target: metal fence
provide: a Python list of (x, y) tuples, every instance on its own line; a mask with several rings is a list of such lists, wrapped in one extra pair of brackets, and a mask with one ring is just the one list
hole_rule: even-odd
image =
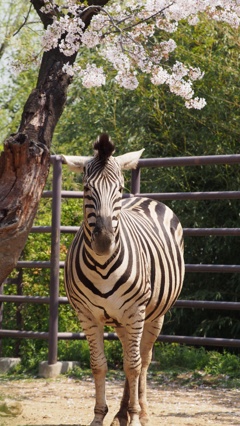
[[(62, 191), (62, 160), (60, 156), (52, 156), (51, 160), (53, 168), (53, 185), (51, 191), (44, 191), (43, 196), (52, 198), (52, 226), (38, 227), (32, 227), (32, 233), (40, 233), (44, 232), (51, 233), (51, 257), (49, 261), (18, 261), (17, 268), (50, 268), (50, 293), (48, 297), (4, 295), (3, 286), (0, 290), (0, 320), (2, 315), (1, 308), (3, 302), (48, 304), (50, 312), (49, 330), (45, 332), (40, 332), (0, 329), (0, 338), (8, 337), (19, 338), (44, 339), (48, 340), (49, 349), (48, 356), (48, 365), (57, 363), (58, 339), (85, 339), (85, 333), (58, 332), (58, 308), (60, 304), (68, 304), (67, 297), (59, 297), (59, 270), (64, 267), (64, 262), (60, 262), (60, 233), (75, 233), (79, 227), (61, 226), (61, 198), (83, 198), (83, 191)], [(240, 191), (194, 192), (159, 193), (140, 193), (140, 170), (144, 167), (161, 167), (213, 165), (226, 164), (231, 165), (240, 163), (240, 155), (217, 155), (215, 156), (204, 156), (150, 159), (140, 159), (138, 168), (132, 171), (131, 180), (131, 193), (123, 195), (126, 197), (137, 196), (144, 196), (159, 200), (209, 200), (240, 199)], [(158, 340), (162, 342), (174, 342), (192, 345), (227, 347), (240, 347), (240, 339), (231, 339), (185, 336), (159, 335)], [(173, 307), (201, 309), (234, 310), (240, 311), (240, 302), (225, 302), (190, 300), (178, 300)], [(240, 265), (192, 264), (186, 264), (186, 273), (196, 272), (201, 273), (240, 273)], [(240, 228), (184, 228), (184, 236), (240, 236)], [(111, 340), (117, 339), (116, 333), (105, 333), (103, 338)]]

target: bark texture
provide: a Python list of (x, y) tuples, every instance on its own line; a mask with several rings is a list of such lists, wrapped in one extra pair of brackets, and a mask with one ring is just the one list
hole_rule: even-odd
[(49, 156), (48, 150), (42, 144), (31, 142), (25, 134), (20, 134), (16, 137), (10, 137), (5, 144), (5, 148), (0, 160), (0, 189), (1, 187), (0, 199), (0, 284), (12, 270), (16, 264), (24, 246), (32, 225), (48, 172)]

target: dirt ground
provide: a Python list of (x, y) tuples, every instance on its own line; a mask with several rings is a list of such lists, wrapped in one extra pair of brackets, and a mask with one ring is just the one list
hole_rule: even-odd
[[(0, 426), (53, 425), (84, 426), (89, 424), (93, 418), (94, 396), (94, 386), (92, 380), (79, 380), (62, 377), (57, 379), (47, 380), (42, 379), (7, 381), (0, 381), (0, 406), (5, 401), (9, 403), (16, 403), (18, 413), (15, 417), (0, 412)], [(173, 384), (167, 385), (158, 385), (150, 383), (148, 389), (149, 410), (151, 417), (150, 426), (221, 426), (240, 425), (240, 390), (224, 389), (213, 389), (209, 387), (180, 387)], [(109, 426), (118, 408), (121, 397), (123, 381), (107, 382), (107, 394), (109, 411), (103, 426)]]

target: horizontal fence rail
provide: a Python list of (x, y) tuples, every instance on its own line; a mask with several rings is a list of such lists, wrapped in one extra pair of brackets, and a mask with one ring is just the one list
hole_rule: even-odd
[(217, 191), (215, 192), (180, 192), (172, 193), (174, 192), (168, 193), (135, 193), (134, 196), (139, 197), (144, 197), (151, 198), (158, 201), (169, 200), (181, 200), (185, 201), (190, 200), (198, 201), (207, 200), (213, 200), (236, 199), (240, 199), (240, 191)]
[[(218, 273), (239, 273), (240, 271), (240, 265), (224, 265), (204, 264), (185, 264), (185, 268), (186, 272)], [(17, 264), (17, 268), (51, 268), (51, 261), (19, 261)], [(59, 268), (64, 268), (64, 261), (60, 261), (59, 264)], [(1, 295), (0, 297), (0, 302), (1, 300)]]
[[(222, 310), (240, 310), (240, 302), (224, 302), (210, 301), (188, 300), (177, 300), (173, 306), (174, 308), (176, 307), (183, 308), (181, 307), (188, 308), (213, 309)], [(50, 297), (42, 296), (30, 296), (8, 295), (0, 295), (0, 301), (3, 302), (24, 303), (49, 304), (50, 302)], [(69, 304), (67, 297), (58, 297), (58, 304)], [(1, 334), (1, 329), (0, 332)]]
[[(185, 236), (240, 236), (240, 228), (183, 228), (184, 237)], [(52, 229), (51, 226), (36, 226), (32, 228), (31, 232), (34, 233), (51, 233)], [(60, 226), (60, 232), (65, 233), (74, 234), (79, 230), (79, 226)]]
[[(205, 337), (184, 336), (166, 335), (160, 334), (157, 339), (158, 342), (169, 343), (175, 343), (192, 345), (197, 346), (207, 346), (239, 348), (240, 346), (240, 339), (209, 338)], [(0, 330), (0, 337), (21, 338), (37, 339), (46, 340), (50, 340), (50, 333), (48, 332), (18, 331), (20, 330)], [(57, 335), (57, 340), (86, 340), (86, 337), (84, 333), (58, 332)], [(104, 333), (104, 340), (118, 340), (118, 337), (116, 333)]]
[[(32, 261), (22, 260), (17, 263), (17, 268), (51, 268), (50, 295), (46, 297), (38, 296), (25, 296), (0, 294), (0, 312), (2, 303), (14, 303), (19, 304), (28, 303), (49, 305), (50, 313), (49, 332), (43, 332), (20, 330), (8, 330), (0, 329), (0, 338), (6, 337), (40, 339), (49, 340), (49, 350), (48, 363), (53, 364), (57, 362), (57, 343), (60, 338), (65, 340), (74, 339), (81, 340), (85, 339), (84, 333), (64, 332), (58, 332), (58, 305), (69, 303), (66, 297), (59, 297), (59, 272), (64, 266), (64, 262), (59, 260), (59, 245), (61, 233), (75, 234), (78, 230), (79, 226), (61, 226), (60, 216), (61, 212), (61, 198), (83, 198), (83, 191), (67, 191), (61, 189), (62, 173), (62, 160), (60, 156), (52, 156), (51, 160), (53, 167), (53, 190), (44, 191), (43, 198), (52, 198), (52, 226), (33, 226), (31, 233), (51, 233), (51, 259), (47, 261)], [(140, 170), (144, 167), (175, 167), (229, 165), (240, 165), (240, 154), (232, 155), (203, 156), (149, 159), (140, 159), (138, 168), (132, 171), (131, 186), (131, 193), (124, 194), (124, 198), (137, 197), (147, 197), (161, 201), (168, 200), (189, 200), (194, 201), (207, 200), (240, 199), (240, 191), (189, 192), (167, 193), (141, 193), (140, 188), (141, 177)], [(159, 335), (158, 341), (171, 343), (173, 342), (182, 344), (224, 347), (240, 347), (240, 339), (226, 339), (210, 337), (178, 336)], [(209, 301), (195, 300), (179, 300), (175, 303), (174, 308), (195, 309), (227, 310), (240, 311), (240, 302)], [(184, 228), (184, 237), (235, 236), (240, 236), (240, 228)], [(186, 273), (240, 273), (240, 265), (196, 264), (186, 264)], [(104, 333), (104, 339), (116, 340), (118, 336), (114, 333)]]
[(229, 165), (240, 164), (240, 154), (232, 154), (228, 155), (214, 155), (202, 156), (180, 157), (154, 158), (147, 159), (139, 159), (139, 167), (170, 167), (177, 166), (181, 167), (190, 166), (216, 165)]

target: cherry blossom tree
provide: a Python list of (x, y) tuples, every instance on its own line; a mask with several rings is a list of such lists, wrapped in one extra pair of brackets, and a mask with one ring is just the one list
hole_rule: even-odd
[[(191, 25), (196, 25), (203, 15), (237, 28), (239, 27), (240, 7), (240, 0), (124, 0), (120, 2), (104, 0), (90, 0), (82, 2), (75, 0), (30, 0), (29, 4), (33, 7), (44, 28), (43, 44), (43, 54), (36, 87), (32, 91), (25, 105), (18, 131), (6, 140), (0, 159), (0, 284), (15, 266), (23, 248), (32, 224), (48, 173), (50, 158), (49, 151), (54, 130), (64, 108), (68, 87), (73, 77), (79, 79), (79, 83), (86, 87), (100, 86), (105, 84), (110, 74), (118, 85), (126, 89), (133, 90), (138, 86), (138, 78), (143, 72), (154, 85), (167, 85), (170, 92), (182, 97), (187, 108), (203, 108), (206, 101), (195, 94), (194, 82), (204, 77), (204, 72), (200, 69), (176, 60), (177, 45), (173, 37), (180, 21), (184, 21)], [(83, 54), (86, 50), (99, 57), (99, 61), (82, 61)]]

